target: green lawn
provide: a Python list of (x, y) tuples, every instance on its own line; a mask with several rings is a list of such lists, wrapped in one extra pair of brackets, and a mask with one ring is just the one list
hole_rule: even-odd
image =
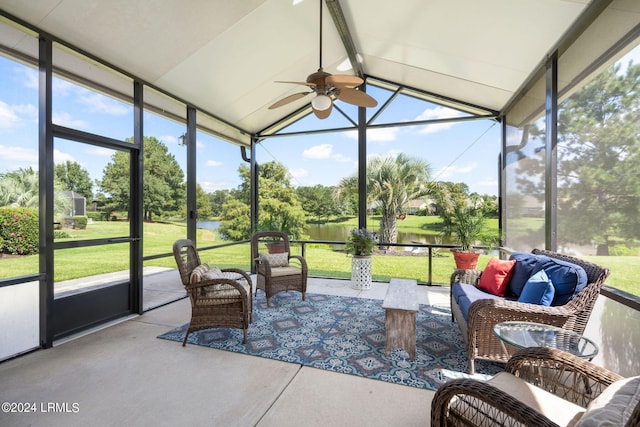
[[(98, 274), (124, 270), (128, 268), (128, 243), (95, 247), (75, 248), (55, 251), (55, 282)], [(428, 282), (428, 256), (403, 256), (381, 255), (373, 258), (373, 270), (374, 280), (388, 281), (392, 277), (414, 278), (422, 282)], [(327, 245), (308, 244), (305, 249), (311, 276), (350, 278), (351, 272), (351, 258), (344, 253)], [(640, 273), (640, 264), (637, 257), (614, 256), (602, 257), (584, 257), (593, 262), (610, 268), (612, 272), (606, 284), (636, 295), (640, 295), (640, 285), (635, 279)], [(172, 242), (186, 236), (186, 226), (178, 224), (144, 223), (143, 253), (147, 256), (171, 252)], [(241, 244), (201, 252), (202, 261), (223, 267), (250, 268), (250, 244)], [(0, 257), (0, 279), (38, 273), (38, 255), (19, 257)], [(105, 237), (120, 237), (128, 235), (128, 222), (97, 222), (88, 226), (86, 230), (73, 230), (71, 240)], [(455, 265), (452, 257), (447, 250), (440, 250), (433, 258), (433, 284), (448, 284), (450, 275)], [(398, 223), (403, 231), (418, 232), (435, 223), (433, 217), (422, 217), (408, 216), (406, 220)], [(217, 239), (216, 233), (206, 230), (198, 230), (198, 245), (202, 247), (224, 243)], [(172, 255), (163, 258), (146, 261), (143, 265), (176, 268)], [(483, 269), (490, 256), (482, 255), (478, 267)], [(357, 227), (357, 218), (339, 223)], [(292, 252), (300, 254), (302, 249), (298, 246)]]

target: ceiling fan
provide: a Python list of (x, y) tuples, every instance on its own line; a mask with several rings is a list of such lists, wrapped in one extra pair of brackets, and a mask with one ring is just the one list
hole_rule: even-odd
[(311, 91), (292, 94), (281, 99), (267, 108), (274, 109), (285, 105), (314, 93), (317, 95), (311, 101), (312, 110), (319, 119), (324, 119), (328, 117), (332, 111), (334, 98), (361, 107), (374, 107), (378, 104), (374, 98), (362, 91), (357, 90), (356, 87), (360, 86), (364, 81), (359, 76), (345, 75), (333, 75), (323, 71), (322, 64), (322, 0), (319, 0), (320, 6), (320, 66), (318, 70), (308, 76), (305, 82), (283, 81), (277, 81), (277, 83), (286, 83), (304, 85), (309, 87)]

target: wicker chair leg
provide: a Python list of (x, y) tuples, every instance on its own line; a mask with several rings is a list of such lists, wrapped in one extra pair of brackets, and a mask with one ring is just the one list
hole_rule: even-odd
[(469, 373), (470, 375), (474, 375), (475, 373), (475, 367), (474, 360), (471, 356), (469, 359)]
[(186, 345), (187, 339), (190, 332), (189, 331), (188, 329), (185, 333), (185, 335), (182, 346), (185, 347)]
[(302, 301), (306, 301), (306, 292), (303, 292), (302, 295)]
[(267, 306), (270, 307), (271, 307), (271, 297), (269, 296), (267, 297), (266, 298)]
[(247, 340), (247, 329), (246, 325), (243, 329), (243, 344), (246, 344)]

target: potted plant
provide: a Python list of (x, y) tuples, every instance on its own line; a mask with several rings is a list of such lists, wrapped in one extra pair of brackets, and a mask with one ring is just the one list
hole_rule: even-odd
[(345, 245), (345, 251), (352, 256), (352, 286), (356, 289), (363, 290), (370, 289), (372, 281), (372, 260), (371, 255), (378, 242), (378, 238), (377, 234), (366, 229), (366, 228), (360, 229), (352, 229), (348, 236)]
[(455, 236), (460, 247), (459, 249), (452, 249), (457, 268), (472, 270), (476, 268), (481, 251), (472, 249), (472, 246), (482, 239), (485, 229), (485, 218), (480, 210), (456, 206), (447, 221), (445, 221), (445, 234)]

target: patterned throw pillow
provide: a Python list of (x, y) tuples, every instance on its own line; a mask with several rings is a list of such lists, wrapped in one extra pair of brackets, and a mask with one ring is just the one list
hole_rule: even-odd
[(203, 263), (195, 268), (194, 269), (191, 274), (189, 282), (192, 284), (197, 283), (201, 281), (205, 273), (207, 273), (210, 269), (208, 264), (207, 263)]
[(260, 259), (267, 261), (272, 268), (277, 267), (285, 267), (289, 265), (288, 261), (289, 255), (287, 251), (282, 253), (270, 254), (261, 254)]

